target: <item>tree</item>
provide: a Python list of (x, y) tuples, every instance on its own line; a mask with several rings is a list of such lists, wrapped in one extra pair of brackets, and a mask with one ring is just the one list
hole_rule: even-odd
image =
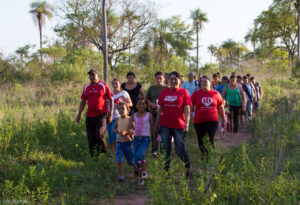
[(28, 12), (31, 13), (38, 22), (40, 37), (40, 48), (42, 48), (42, 30), (45, 25), (45, 21), (46, 17), (49, 19), (53, 18), (52, 17), (52, 13), (53, 9), (46, 1), (35, 1), (30, 4), (31, 10)]
[(300, 59), (300, 0), (295, 0), (295, 4), (294, 4), (297, 11), (297, 63), (299, 63)]
[[(145, 4), (140, 1), (132, 1), (125, 0), (121, 1), (114, 1), (114, 3), (107, 6), (107, 23), (108, 63), (111, 69), (113, 70), (117, 63), (119, 58), (130, 48), (135, 46), (134, 42), (139, 41), (148, 30), (152, 22), (155, 15), (154, 9), (149, 4)], [(65, 19), (64, 24), (56, 26), (55, 31), (66, 40), (74, 42), (82, 36), (90, 43), (94, 45), (99, 51), (103, 52), (102, 29), (102, 5), (100, 0), (88, 0), (84, 1), (64, 0), (59, 8), (61, 12), (61, 17)], [(134, 20), (135, 25), (130, 27), (130, 32), (128, 32), (128, 24)]]
[(22, 47), (20, 47), (14, 52), (20, 56), (20, 62), (23, 67), (24, 63), (24, 57), (27, 57), (29, 52), (29, 49), (32, 47), (28, 44)]
[(196, 36), (197, 40), (196, 42), (197, 52), (197, 71), (199, 68), (199, 32), (203, 30), (204, 26), (203, 23), (209, 22), (207, 17), (205, 12), (204, 14), (199, 8), (191, 12), (191, 16), (190, 16), (193, 20), (193, 27), (196, 31)]
[(227, 64), (228, 66), (232, 67), (233, 53), (233, 51), (236, 45), (236, 41), (235, 43), (232, 39), (228, 39), (228, 40), (223, 42), (221, 46), (223, 48), (226, 50), (226, 54)]
[(211, 57), (210, 64), (212, 62), (212, 58), (216, 53), (218, 49), (215, 45), (211, 44), (211, 45), (207, 47), (207, 48), (211, 55)]
[(294, 58), (296, 53), (297, 43), (296, 41), (298, 36), (297, 31), (297, 13), (296, 9), (293, 5), (294, 0), (274, 0), (271, 6), (267, 10), (262, 12), (254, 21), (254, 32), (252, 37), (260, 42), (260, 47), (264, 48), (268, 55), (271, 61), (273, 52), (273, 51), (280, 48), (284, 48), (288, 53), (289, 58), (292, 63), (294, 63)]

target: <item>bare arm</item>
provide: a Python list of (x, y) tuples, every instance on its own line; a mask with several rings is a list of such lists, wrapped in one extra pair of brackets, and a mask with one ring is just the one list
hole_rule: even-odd
[(224, 87), (222, 95), (223, 99), (226, 99), (226, 88)]
[(186, 133), (189, 129), (190, 114), (190, 107), (191, 106), (187, 105), (185, 106), (184, 107), (185, 121), (185, 126), (184, 131), (186, 131)]
[(261, 86), (259, 87), (260, 99), (261, 100), (263, 96), (263, 90)]
[(109, 104), (110, 108), (108, 115), (108, 123), (111, 123), (112, 121), (113, 112), (114, 108), (113, 97), (109, 98), (108, 97), (108, 101), (110, 105)]
[(226, 122), (225, 121), (225, 110), (223, 105), (222, 105), (218, 107), (218, 110), (220, 114), (222, 119), (222, 123)]
[(80, 103), (78, 114), (76, 120), (77, 123), (79, 123), (81, 118), (81, 115), (84, 109), (86, 104), (86, 100), (82, 100)]
[(241, 85), (237, 85), (239, 86), (239, 90), (242, 103), (242, 109), (246, 110), (244, 109), (246, 109), (246, 105), (247, 99), (244, 91), (243, 90), (242, 86)]
[(113, 132), (120, 134), (120, 131), (118, 129), (118, 119), (116, 119), (113, 130)]

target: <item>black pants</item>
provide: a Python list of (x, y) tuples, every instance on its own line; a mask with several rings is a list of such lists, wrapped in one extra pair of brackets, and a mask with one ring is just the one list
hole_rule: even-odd
[(198, 142), (198, 144), (200, 149), (203, 154), (207, 154), (208, 151), (207, 150), (204, 144), (204, 138), (206, 134), (208, 134), (210, 143), (214, 146), (214, 137), (216, 133), (218, 126), (218, 122), (214, 121), (209, 121), (211, 122), (198, 123), (194, 123), (194, 126), (196, 131)]
[(94, 117), (86, 117), (86, 127), (88, 139), (89, 148), (91, 156), (94, 156), (94, 150), (96, 150), (96, 156), (98, 156), (100, 152), (101, 153), (105, 153), (107, 149), (106, 138), (105, 140), (106, 126), (106, 113), (103, 113), (98, 116)]
[(230, 108), (230, 113), (231, 127), (232, 125), (231, 130), (233, 130), (233, 133), (237, 133), (238, 132), (239, 122), (239, 115), (241, 108), (241, 106), (229, 106)]

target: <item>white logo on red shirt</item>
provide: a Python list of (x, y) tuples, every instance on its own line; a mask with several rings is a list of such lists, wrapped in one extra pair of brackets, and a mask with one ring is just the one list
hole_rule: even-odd
[(177, 100), (177, 96), (166, 96), (164, 100), (167, 102), (175, 102)]
[(202, 98), (202, 102), (206, 107), (207, 105), (207, 107), (211, 105), (213, 101), (211, 97), (204, 97)]

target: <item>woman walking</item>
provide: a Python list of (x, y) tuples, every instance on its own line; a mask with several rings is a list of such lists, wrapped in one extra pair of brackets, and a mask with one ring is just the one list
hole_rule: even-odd
[(243, 89), (241, 85), (237, 84), (237, 79), (235, 75), (231, 75), (230, 79), (230, 83), (226, 85), (224, 90), (223, 91), (223, 98), (227, 100), (230, 108), (230, 118), (233, 123), (231, 121), (231, 125), (233, 125), (233, 133), (237, 133), (238, 132), (239, 122), (239, 118), (238, 120), (240, 110), (242, 110), (244, 112), (246, 108), (246, 98)]
[(191, 178), (190, 162), (189, 158), (185, 149), (185, 137), (189, 127), (190, 111), (191, 102), (190, 97), (187, 90), (180, 88), (180, 76), (178, 72), (174, 71), (175, 72), (170, 73), (170, 88), (166, 88), (162, 91), (158, 100), (159, 107), (157, 113), (157, 119), (155, 125), (156, 131), (160, 130), (159, 131), (160, 135), (162, 139), (163, 147), (164, 152), (165, 150), (165, 170), (169, 170), (170, 163), (171, 145), (171, 140), (173, 136), (177, 155), (181, 158), (180, 159), (185, 163), (186, 173), (186, 177)]
[(204, 144), (204, 138), (206, 134), (208, 134), (211, 145), (214, 145), (214, 137), (218, 127), (218, 110), (222, 119), (222, 125), (224, 128), (225, 122), (225, 114), (222, 97), (217, 90), (211, 89), (211, 82), (207, 76), (203, 76), (200, 81), (201, 85), (201, 89), (194, 92), (191, 98), (192, 103), (195, 110), (194, 121), (194, 125), (196, 132), (198, 140), (198, 144), (201, 151), (203, 155), (208, 152)]

